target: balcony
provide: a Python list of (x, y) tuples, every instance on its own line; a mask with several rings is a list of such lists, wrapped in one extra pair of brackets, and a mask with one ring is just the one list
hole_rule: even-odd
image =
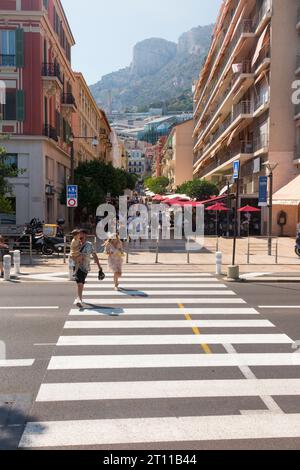
[[(239, 69), (234, 75), (224, 94), (216, 101), (214, 108), (211, 112), (206, 123), (202, 127), (201, 132), (199, 135), (198, 140), (203, 139), (205, 135), (210, 128), (213, 133), (215, 127), (221, 114), (225, 115), (231, 111), (232, 103), (234, 104), (238, 102), (254, 82), (254, 75), (251, 71), (251, 61), (244, 61), (238, 64)], [(241, 88), (241, 84), (243, 85)]]
[(236, 51), (240, 50), (240, 44), (243, 39), (252, 38), (254, 41), (255, 35), (252, 20), (242, 20), (239, 25), (230, 44), (229, 45), (223, 58), (223, 63), (214, 79), (211, 81), (209, 86), (207, 90), (204, 90), (196, 108), (195, 112), (195, 116), (197, 116), (199, 110), (200, 104), (203, 110), (199, 118), (200, 123), (205, 114), (207, 110), (208, 106), (220, 85), (222, 77), (226, 71), (231, 65), (235, 57)]
[(257, 156), (261, 154), (268, 153), (269, 147), (269, 138), (268, 134), (263, 134), (254, 139), (254, 144), (253, 142), (254, 148), (253, 147), (254, 152), (254, 156)]
[(264, 29), (272, 16), (272, 0), (264, 0), (262, 6), (259, 11), (255, 20), (255, 31), (256, 35), (260, 35), (260, 34)]
[(254, 110), (253, 117), (256, 118), (263, 114), (264, 112), (268, 110), (270, 105), (269, 95), (268, 93), (265, 95), (256, 97), (254, 103)]
[(16, 56), (14, 55), (0, 54), (0, 67), (16, 67)]
[(44, 85), (44, 92), (49, 96), (55, 96), (58, 91), (62, 91), (63, 87), (63, 80), (60, 72), (60, 68), (58, 64), (52, 63), (43, 63), (41, 74), (43, 79)]
[(260, 74), (270, 66), (271, 62), (271, 55), (270, 46), (269, 44), (264, 47), (263, 47), (258, 56), (257, 60), (254, 65), (255, 73), (256, 76), (260, 75)]
[(61, 97), (62, 113), (64, 117), (65, 118), (71, 117), (70, 116), (70, 114), (74, 113), (77, 111), (77, 107), (75, 99), (72, 93), (63, 93)]
[(43, 130), (43, 134), (44, 136), (57, 142), (58, 142), (58, 134), (56, 129), (50, 125), (46, 124), (48, 125), (44, 125)]

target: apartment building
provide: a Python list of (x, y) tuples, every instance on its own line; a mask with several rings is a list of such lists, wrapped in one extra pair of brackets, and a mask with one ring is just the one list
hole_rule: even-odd
[(180, 185), (187, 181), (191, 181), (193, 178), (193, 142), (192, 138), (193, 130), (193, 120), (189, 120), (181, 124), (174, 126), (163, 148), (162, 153), (161, 171), (163, 176), (167, 177), (169, 179), (171, 188), (175, 190)]
[(75, 91), (74, 89), (75, 99), (72, 97), (76, 108), (74, 113), (72, 113), (72, 131), (74, 135), (74, 149), (75, 163), (78, 164), (82, 162), (90, 161), (96, 159), (106, 162), (112, 161), (112, 131), (104, 111), (99, 108), (92, 95), (82, 73), (75, 72)]
[(6, 99), (2, 111), (2, 119), (0, 123), (0, 134), (9, 134), (9, 140), (3, 140), (1, 144), (6, 148), (8, 159), (20, 169), (24, 170), (23, 174), (12, 181), (14, 189), (13, 201), (16, 208), (16, 218), (13, 222), (21, 225), (37, 216), (46, 222), (53, 222), (58, 217), (66, 217), (66, 208), (60, 204), (59, 195), (68, 178), (70, 166), (70, 148), (68, 144), (68, 137), (71, 132), (72, 113), (76, 112), (76, 105), (73, 94), (75, 79), (71, 66), (71, 49), (75, 42), (60, 0), (6, 0), (0, 2), (0, 78), (6, 89)]
[[(223, 190), (233, 173), (233, 162), (239, 159), (241, 166), (241, 205), (258, 203), (259, 177), (268, 173), (265, 163), (269, 163), (273, 166), (278, 165), (274, 172), (274, 195), (287, 185), (299, 175), (299, 158), (294, 146), (300, 142), (300, 122), (299, 105), (295, 111), (292, 101), (292, 85), (300, 71), (299, 53), (300, 43), (299, 35), (300, 25), (298, 11), (300, 4), (299, 0), (224, 0), (215, 28), (210, 49), (194, 93), (194, 177), (213, 181)], [(286, 202), (277, 200), (282, 204), (275, 203), (274, 210), (273, 230), (275, 235), (281, 230), (277, 223), (278, 213), (283, 210), (287, 213), (287, 223), (283, 233), (294, 235), (296, 222), (299, 216), (297, 204), (291, 209)], [(263, 208), (261, 216), (261, 233), (266, 233), (268, 220), (268, 208)]]

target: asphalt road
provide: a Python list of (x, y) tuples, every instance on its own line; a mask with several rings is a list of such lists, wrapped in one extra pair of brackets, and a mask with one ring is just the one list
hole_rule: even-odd
[(225, 285), (210, 276), (179, 273), (154, 275), (140, 273), (126, 275), (122, 285), (126, 290), (120, 293), (113, 291), (109, 277), (100, 285), (95, 277), (90, 277), (86, 289), (87, 308), (80, 311), (74, 307), (74, 285), (70, 283), (27, 282), (16, 284), (0, 284), (0, 340), (6, 345), (6, 357), (0, 360), (0, 449), (124, 449), (128, 450), (191, 449), (300, 449), (300, 355), (291, 348), (300, 337), (299, 309), (300, 301), (298, 284), (232, 283)]

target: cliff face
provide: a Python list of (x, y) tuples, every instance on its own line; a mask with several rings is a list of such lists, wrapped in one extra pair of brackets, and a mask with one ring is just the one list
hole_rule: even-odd
[(157, 72), (168, 63), (176, 56), (177, 48), (177, 44), (158, 38), (151, 38), (143, 41), (135, 45), (133, 53), (133, 61), (131, 67), (131, 73), (136, 76), (143, 77), (147, 75), (151, 75)]
[[(148, 107), (154, 104), (158, 105), (167, 101), (174, 101), (183, 94), (189, 98), (193, 80), (198, 77), (202, 63), (210, 44), (213, 25), (195, 28), (182, 35), (179, 39), (178, 44), (157, 38), (148, 39), (139, 43), (134, 47), (132, 64), (126, 68), (105, 76), (97, 83), (90, 88), (99, 105), (106, 110), (110, 110), (108, 104), (112, 97), (113, 110), (120, 111), (127, 109), (135, 110)], [(192, 108), (192, 99), (185, 101), (189, 112)]]

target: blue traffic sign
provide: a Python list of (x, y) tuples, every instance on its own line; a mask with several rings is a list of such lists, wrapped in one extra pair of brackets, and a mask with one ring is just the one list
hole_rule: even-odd
[(70, 198), (77, 198), (78, 196), (78, 186), (76, 185), (68, 185), (67, 188), (67, 197)]
[(238, 179), (239, 177), (240, 161), (235, 161), (233, 164), (233, 177), (234, 179)]
[(268, 204), (268, 177), (266, 176), (263, 176), (259, 177), (259, 206), (262, 207), (266, 207)]

